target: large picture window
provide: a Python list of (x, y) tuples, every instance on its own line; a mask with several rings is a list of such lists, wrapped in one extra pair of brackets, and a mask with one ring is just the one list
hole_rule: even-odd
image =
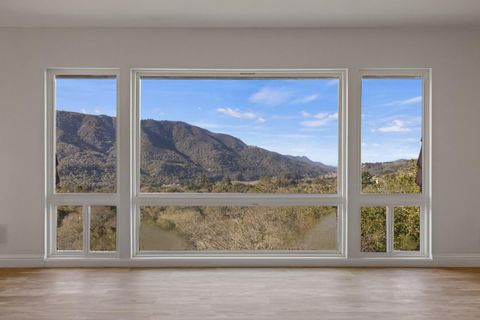
[[(136, 228), (137, 254), (155, 254), (155, 251), (226, 252), (308, 251), (338, 254), (342, 252), (343, 235), (341, 225), (344, 205), (342, 163), (344, 140), (342, 115), (344, 108), (344, 71), (276, 72), (214, 72), (174, 73), (146, 70), (134, 71), (137, 119), (136, 156), (137, 162), (136, 213)], [(174, 200), (178, 205), (165, 205)]]

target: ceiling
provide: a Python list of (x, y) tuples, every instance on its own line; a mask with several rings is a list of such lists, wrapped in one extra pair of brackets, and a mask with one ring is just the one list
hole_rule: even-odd
[(480, 25), (480, 0), (0, 0), (0, 27), (400, 27), (441, 26), (467, 26)]

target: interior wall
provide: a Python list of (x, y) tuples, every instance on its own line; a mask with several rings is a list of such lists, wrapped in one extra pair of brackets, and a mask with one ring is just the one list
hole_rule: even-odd
[(122, 87), (128, 91), (129, 70), (134, 67), (185, 68), (348, 68), (352, 70), (369, 67), (428, 67), (433, 69), (433, 134), (432, 138), (433, 164), (433, 254), (440, 256), (458, 255), (471, 256), (480, 255), (480, 212), (478, 208), (480, 172), (480, 107), (478, 98), (480, 67), (480, 29), (194, 29), (0, 29), (0, 189), (0, 256), (17, 255), (43, 255), (44, 251), (44, 70), (49, 67), (115, 67), (121, 69)]

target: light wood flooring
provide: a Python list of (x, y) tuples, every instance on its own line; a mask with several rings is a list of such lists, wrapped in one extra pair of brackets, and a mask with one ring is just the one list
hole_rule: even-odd
[(73, 319), (283, 319), (376, 319), (430, 319), (434, 320), (449, 319), (480, 319), (480, 269), (392, 269), (344, 268), (294, 269), (0, 269), (0, 319), (68, 320)]

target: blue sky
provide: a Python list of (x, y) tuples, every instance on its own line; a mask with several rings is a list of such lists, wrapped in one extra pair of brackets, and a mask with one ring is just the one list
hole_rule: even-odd
[[(331, 165), (337, 165), (338, 151), (338, 79), (269, 79), (229, 80), (143, 79), (141, 83), (141, 119), (149, 119), (183, 121), (212, 131), (233, 135), (246, 143), (284, 154), (302, 156)], [(418, 156), (421, 127), (421, 80), (409, 79), (386, 80), (382, 79), (363, 80), (362, 91), (362, 162), (388, 161), (403, 158), (414, 158)], [(116, 94), (116, 84), (114, 79), (57, 79), (57, 109), (77, 112), (115, 116)]]
[(419, 153), (421, 144), (422, 112), (422, 79), (363, 79), (362, 84), (362, 162), (374, 162), (389, 161), (399, 159), (410, 159), (417, 158)]
[(241, 139), (246, 143), (284, 154), (306, 156), (313, 160), (335, 165), (337, 164), (337, 154), (338, 128), (337, 124), (338, 110), (338, 79), (320, 79), (290, 80), (286, 79), (212, 80), (183, 80), (143, 79), (141, 85), (141, 118), (172, 120), (182, 121), (202, 127), (214, 132), (226, 133)]
[(92, 114), (102, 114), (112, 116), (116, 115), (116, 79), (96, 78), (56, 78), (56, 108), (59, 110), (71, 111)]

